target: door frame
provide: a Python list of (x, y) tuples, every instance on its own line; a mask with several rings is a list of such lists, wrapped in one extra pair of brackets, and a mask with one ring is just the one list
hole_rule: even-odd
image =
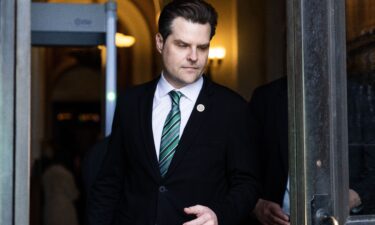
[(31, 124), (30, 117), (30, 79), (30, 48), (31, 50), (30, 39), (31, 35), (30, 28), (30, 1), (24, 0), (0, 0), (0, 55), (0, 68), (1, 72), (0, 81), (0, 165), (0, 224), (9, 225), (13, 224), (22, 225), (29, 225), (29, 170), (30, 134), (30, 128)]
[(319, 225), (323, 219), (331, 220), (335, 218), (339, 224), (350, 224), (363, 225), (374, 224), (375, 216), (349, 216), (348, 199), (349, 188), (348, 151), (348, 138), (346, 84), (346, 65), (345, 0), (287, 0), (287, 53), (289, 132), (289, 149), (291, 200), (291, 224)]

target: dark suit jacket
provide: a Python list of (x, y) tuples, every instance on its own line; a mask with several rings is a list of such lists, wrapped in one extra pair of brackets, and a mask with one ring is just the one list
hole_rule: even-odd
[(95, 181), (102, 164), (104, 156), (105, 156), (107, 149), (109, 138), (110, 137), (105, 137), (105, 138), (97, 142), (85, 155), (82, 161), (81, 165), (82, 179), (86, 195), (88, 193)]
[[(84, 195), (80, 196), (85, 204), (84, 212), (85, 210), (86, 212), (88, 203), (88, 199), (90, 199), (90, 191), (97, 177), (99, 171), (101, 167), (105, 154), (106, 154), (109, 137), (106, 137), (95, 144), (91, 149), (87, 151), (81, 163), (82, 185), (83, 183)], [(87, 224), (87, 214), (84, 217), (84, 224)]]
[(248, 105), (250, 110), (249, 111), (252, 123), (250, 127), (252, 137), (255, 137), (254, 146), (260, 154), (261, 160), (261, 182), (262, 186), (261, 198), (277, 203), (282, 207), (283, 196), (284, 196), (288, 175), (288, 125), (287, 92), (287, 79), (282, 78), (258, 88), (254, 91), (251, 99)]
[(358, 75), (353, 77), (348, 78), (348, 128), (349, 150), (349, 181), (350, 187), (358, 193), (361, 198), (363, 209), (359, 214), (375, 214), (375, 112), (374, 108), (375, 104), (375, 92), (373, 86), (365, 76)]
[(118, 99), (108, 152), (98, 178), (92, 190), (88, 213), (90, 225), (99, 225), (110, 224), (114, 219), (116, 224), (129, 225), (179, 225), (194, 218), (183, 213), (183, 208), (199, 204), (209, 207), (216, 213), (220, 225), (233, 224), (239, 224), (253, 208), (257, 200), (258, 192), (257, 174), (258, 174), (257, 158), (254, 151), (249, 148), (248, 129), (246, 122), (246, 102), (236, 94), (228, 89), (212, 82), (205, 78), (204, 84), (195, 105), (202, 104), (206, 107), (203, 112), (197, 111), (195, 107), (185, 128), (166, 176), (162, 178), (160, 174), (154, 145), (152, 127), (152, 108), (154, 94), (158, 79), (140, 86), (130, 89)]

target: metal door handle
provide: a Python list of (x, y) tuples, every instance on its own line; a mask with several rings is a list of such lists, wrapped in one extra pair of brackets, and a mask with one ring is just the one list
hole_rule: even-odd
[(339, 224), (335, 217), (333, 216), (326, 216), (328, 217), (324, 217), (323, 220), (324, 221), (326, 221), (333, 225), (339, 225)]
[(316, 214), (316, 217), (318, 220), (317, 224), (322, 225), (330, 224), (331, 225), (339, 225), (338, 221), (337, 220), (334, 216), (329, 215), (324, 209), (319, 209)]

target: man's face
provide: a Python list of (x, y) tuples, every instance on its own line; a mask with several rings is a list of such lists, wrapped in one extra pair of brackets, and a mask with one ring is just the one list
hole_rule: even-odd
[(164, 76), (169, 83), (176, 88), (181, 88), (196, 81), (202, 74), (205, 68), (207, 62), (210, 42), (210, 33), (211, 29), (209, 23), (203, 24), (193, 23), (181, 17), (176, 17), (171, 24), (171, 33), (164, 42), (161, 34), (156, 34), (156, 43), (158, 51), (160, 52), (162, 56)]

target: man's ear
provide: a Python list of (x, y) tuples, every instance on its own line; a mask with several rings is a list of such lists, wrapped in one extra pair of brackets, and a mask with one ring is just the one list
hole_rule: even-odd
[(159, 33), (157, 33), (155, 37), (156, 43), (156, 47), (159, 53), (162, 53), (164, 42), (162, 35)]

